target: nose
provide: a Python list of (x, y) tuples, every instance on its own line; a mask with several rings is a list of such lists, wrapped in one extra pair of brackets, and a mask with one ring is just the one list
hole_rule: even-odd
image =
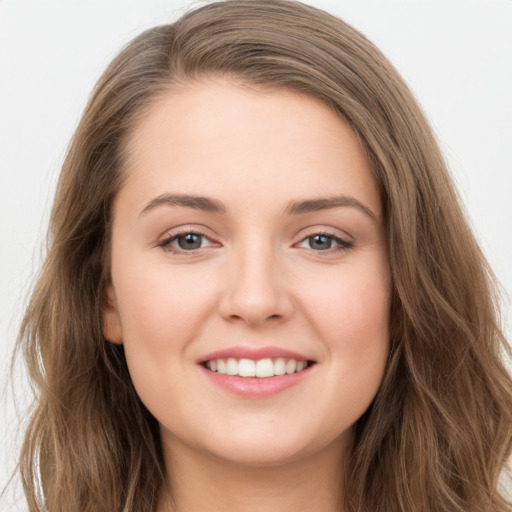
[(277, 258), (268, 251), (254, 251), (250, 254), (242, 255), (229, 264), (224, 292), (220, 302), (219, 309), (222, 316), (230, 322), (242, 322), (252, 328), (271, 323), (275, 324), (286, 321), (291, 315), (293, 310), (293, 303), (290, 290), (284, 274)]

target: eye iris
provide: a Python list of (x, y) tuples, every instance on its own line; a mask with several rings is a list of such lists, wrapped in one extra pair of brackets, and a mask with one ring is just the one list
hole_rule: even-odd
[(192, 233), (187, 233), (189, 234), (178, 236), (178, 244), (181, 249), (190, 250), (197, 249), (201, 247), (202, 237), (199, 235)]
[(332, 238), (326, 235), (319, 234), (309, 237), (309, 243), (311, 248), (318, 250), (325, 250), (331, 248), (332, 244)]

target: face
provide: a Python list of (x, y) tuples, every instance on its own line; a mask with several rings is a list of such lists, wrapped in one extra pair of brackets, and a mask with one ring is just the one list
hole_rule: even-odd
[(349, 442), (352, 426), (370, 404), (380, 385), (388, 353), (390, 296), (390, 275), (379, 194), (367, 160), (354, 133), (329, 109), (314, 99), (291, 92), (259, 92), (218, 80), (199, 83), (161, 98), (137, 125), (130, 140), (126, 182), (115, 199), (112, 241), (111, 283), (106, 290), (107, 302), (104, 308), (104, 333), (111, 342), (123, 343), (130, 374), (140, 398), (159, 423), (165, 453), (179, 443), (199, 453), (239, 463), (263, 465), (294, 461)]

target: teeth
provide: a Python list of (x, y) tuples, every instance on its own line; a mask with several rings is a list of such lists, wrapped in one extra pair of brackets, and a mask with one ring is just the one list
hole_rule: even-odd
[[(218, 359), (220, 360), (216, 360), (217, 364), (217, 372), (222, 373), (220, 374), (225, 374), (227, 373), (226, 368), (226, 361), (222, 359)], [(212, 368), (210, 367), (210, 369), (214, 369)]]
[(304, 370), (307, 366), (307, 361), (299, 361), (292, 359), (286, 360), (283, 358), (278, 358), (274, 360), (270, 358), (266, 358), (256, 361), (249, 359), (242, 359), (238, 360), (234, 358), (222, 359), (211, 360), (206, 363), (207, 368), (212, 371), (227, 375), (237, 375), (243, 377), (251, 377), (266, 378), (278, 375), (291, 374)]
[(274, 370), (274, 365), (272, 360), (268, 358), (260, 360), (256, 361), (256, 376), (262, 378), (267, 377), (271, 377), (275, 375)]
[(298, 361), (296, 371), (298, 372), (303, 370), (307, 366), (307, 362), (305, 361)]
[(279, 358), (274, 363), (274, 371), (275, 375), (284, 375), (286, 372), (286, 363), (285, 359)]
[(252, 377), (256, 376), (256, 365), (255, 361), (247, 359), (241, 359), (238, 363), (238, 375), (242, 376), (243, 377)]
[(237, 375), (238, 373), (238, 364), (236, 360), (237, 359), (229, 358), (226, 363), (226, 373), (229, 375)]
[(286, 368), (285, 366), (286, 372), (288, 374), (294, 374), (297, 368), (297, 362), (294, 360), (289, 360), (286, 364)]

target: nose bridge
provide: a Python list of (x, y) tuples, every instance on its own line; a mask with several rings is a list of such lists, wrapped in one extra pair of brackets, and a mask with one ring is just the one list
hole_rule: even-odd
[(243, 320), (252, 326), (268, 320), (284, 319), (289, 315), (291, 308), (291, 303), (279, 255), (273, 248), (270, 240), (257, 236), (250, 236), (239, 244), (233, 252), (233, 256), (228, 269), (229, 276), (224, 296), (222, 302), (222, 313), (226, 318)]

